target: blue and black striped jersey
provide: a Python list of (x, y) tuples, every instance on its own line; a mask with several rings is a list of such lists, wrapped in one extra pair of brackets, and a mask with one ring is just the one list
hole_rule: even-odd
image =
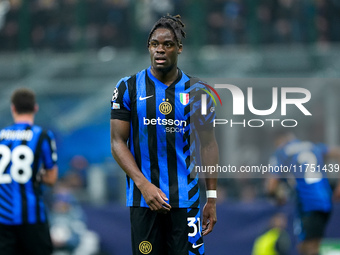
[[(180, 70), (178, 78), (169, 86), (162, 83), (152, 75), (149, 68), (131, 76), (121, 79), (115, 88), (111, 102), (111, 119), (118, 119), (130, 122), (130, 134), (128, 144), (139, 168), (147, 179), (162, 190), (168, 196), (171, 207), (188, 208), (194, 208), (199, 206), (199, 191), (197, 175), (190, 175), (195, 165), (200, 164), (198, 130), (211, 128), (216, 113), (212, 110), (207, 114), (201, 116), (201, 95), (205, 87), (202, 83), (196, 82)], [(134, 206), (149, 207), (131, 178), (127, 177), (127, 206)], [(208, 99), (207, 106), (212, 109), (212, 99)]]
[(56, 146), (53, 133), (49, 131), (44, 131), (41, 127), (24, 123), (18, 123), (0, 130), (0, 223), (9, 225), (28, 224), (32, 224), (46, 221), (45, 207), (42, 198), (39, 172), (41, 165), (47, 170), (53, 168), (57, 160)]
[(295, 177), (296, 183), (296, 191), (298, 207), (302, 212), (317, 211), (329, 212), (332, 207), (332, 192), (326, 173), (323, 169), (325, 165), (324, 159), (330, 149), (324, 144), (314, 144), (309, 142), (296, 139), (289, 142), (283, 147), (278, 149), (272, 157), (270, 163), (277, 166), (286, 166), (291, 169), (290, 173)]

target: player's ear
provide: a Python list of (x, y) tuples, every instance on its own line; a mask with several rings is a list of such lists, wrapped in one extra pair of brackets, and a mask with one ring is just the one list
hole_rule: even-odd
[(37, 113), (39, 109), (39, 105), (36, 103), (34, 106), (34, 113)]
[(11, 110), (12, 114), (15, 113), (16, 113), (16, 109), (14, 105), (15, 104), (11, 104)]
[(183, 49), (183, 45), (181, 44), (179, 44), (178, 48), (178, 52), (176, 53), (180, 54), (181, 54), (181, 53)]

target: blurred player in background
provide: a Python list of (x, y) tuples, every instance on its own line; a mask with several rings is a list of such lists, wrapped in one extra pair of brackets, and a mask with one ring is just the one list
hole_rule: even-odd
[[(127, 174), (127, 205), (130, 209), (133, 254), (177, 255), (192, 254), (204, 254), (204, 244), (201, 236), (211, 232), (216, 222), (216, 198), (217, 178), (206, 178), (207, 202), (203, 209), (203, 221), (200, 220), (198, 176), (191, 178), (190, 171), (193, 165), (200, 161), (191, 162), (191, 152), (200, 146), (203, 165), (211, 165), (216, 166), (218, 162), (218, 149), (212, 124), (215, 115), (213, 111), (204, 116), (200, 114), (200, 107), (191, 107), (189, 102), (199, 104), (198, 98), (189, 97), (189, 93), (193, 87), (189, 77), (177, 67), (178, 54), (182, 52), (182, 39), (185, 35), (183, 29), (184, 25), (179, 16), (172, 16), (168, 15), (158, 20), (150, 32), (147, 44), (151, 59), (151, 67), (141, 71), (134, 75), (121, 79), (114, 90), (111, 106), (111, 144), (112, 154), (118, 163)], [(199, 141), (190, 141), (191, 129), (198, 133)]]
[[(327, 173), (337, 171), (338, 167), (334, 164), (328, 163), (327, 159), (337, 159), (337, 165), (340, 161), (340, 148), (336, 147), (332, 148), (323, 144), (314, 144), (310, 142), (298, 140), (292, 132), (288, 131), (281, 131), (276, 134), (275, 143), (277, 149), (270, 161), (271, 166), (286, 166), (292, 170), (287, 175), (282, 172), (274, 174), (267, 181), (266, 187), (269, 194), (276, 198), (281, 204), (286, 200), (280, 187), (280, 181), (284, 180), (288, 182), (295, 181), (295, 187), (297, 200), (297, 204), (300, 226), (297, 226), (301, 233), (297, 233), (299, 237), (300, 243), (298, 248), (301, 255), (318, 255), (321, 241), (332, 210), (332, 192)], [(335, 186), (333, 197), (339, 200), (340, 196), (340, 185)], [(291, 174), (295, 178), (289, 178)]]
[(35, 98), (34, 92), (26, 88), (22, 88), (14, 91), (11, 98), (11, 110), (14, 121), (14, 124), (1, 130), (0, 133), (0, 253), (3, 255), (50, 255), (52, 252), (52, 246), (44, 203), (41, 197), (41, 182), (52, 186), (57, 181), (58, 168), (56, 164), (57, 159), (56, 146), (53, 134), (49, 131), (45, 131), (41, 127), (34, 125), (34, 117), (38, 109)]
[(253, 255), (289, 255), (291, 246), (291, 242), (290, 237), (286, 230), (287, 222), (287, 216), (283, 213), (277, 213), (270, 219), (269, 228), (267, 231), (255, 239), (252, 254)]

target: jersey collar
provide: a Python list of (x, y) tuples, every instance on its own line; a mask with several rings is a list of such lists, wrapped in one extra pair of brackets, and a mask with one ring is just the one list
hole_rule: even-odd
[(178, 71), (178, 76), (173, 83), (168, 86), (160, 81), (155, 77), (152, 75), (151, 70), (151, 65), (147, 70), (147, 74), (151, 79), (152, 80), (156, 83), (154, 84), (161, 84), (166, 89), (173, 87), (178, 83), (179, 83), (182, 78), (183, 74), (182, 76), (182, 71), (178, 68), (177, 67)]

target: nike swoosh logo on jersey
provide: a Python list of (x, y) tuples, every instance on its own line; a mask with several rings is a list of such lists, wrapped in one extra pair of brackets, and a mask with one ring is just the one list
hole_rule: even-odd
[(141, 97), (140, 95), (139, 100), (144, 100), (149, 98), (154, 96), (153, 95), (149, 95), (151, 96)]
[(199, 244), (196, 245), (195, 242), (192, 246), (193, 249), (195, 249), (203, 245), (203, 243)]

